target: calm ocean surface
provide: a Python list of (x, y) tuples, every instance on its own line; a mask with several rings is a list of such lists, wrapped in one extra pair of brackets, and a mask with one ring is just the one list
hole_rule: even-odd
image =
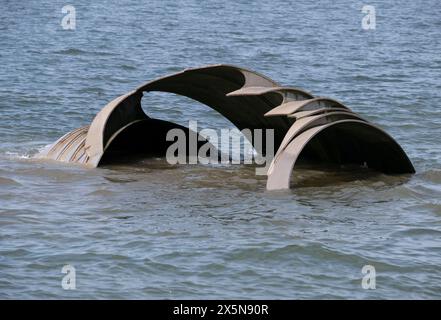
[[(441, 298), (441, 4), (438, 0), (416, 1), (262, 1), (252, 4), (248, 1), (108, 1), (102, 5), (87, 1), (16, 1), (0, 0), (0, 298), (168, 298)], [(170, 166), (157, 159), (130, 165), (121, 164), (93, 170), (32, 159), (38, 150), (67, 132), (88, 123), (107, 102), (146, 81), (181, 69), (216, 63), (239, 65), (262, 73), (283, 84), (297, 86), (315, 94), (338, 99), (391, 134), (407, 152), (418, 172), (412, 176), (392, 177), (381, 175), (371, 177), (299, 170), (296, 188), (286, 192), (266, 192), (264, 177), (257, 177), (249, 166)], [(142, 102), (146, 111), (164, 119), (197, 120), (206, 127), (223, 127), (231, 125), (213, 110), (188, 99), (167, 94), (146, 95)], [(73, 3), (77, 13), (76, 30), (62, 30), (62, 6)], [(362, 30), (363, 4), (374, 5), (377, 13), (376, 30)], [(76, 290), (63, 290), (61, 268), (68, 263), (76, 268)], [(376, 267), (376, 290), (364, 290), (361, 285), (363, 265)]]

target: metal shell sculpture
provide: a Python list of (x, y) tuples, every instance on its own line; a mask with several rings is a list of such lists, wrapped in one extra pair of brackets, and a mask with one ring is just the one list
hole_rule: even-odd
[[(301, 154), (307, 159), (327, 161), (339, 164), (352, 163), (362, 165), (387, 174), (415, 173), (413, 165), (398, 143), (384, 131), (361, 117), (339, 102), (332, 99), (313, 96), (309, 93), (298, 88), (281, 86), (269, 78), (249, 70), (229, 65), (211, 65), (199, 68), (193, 68), (148, 82), (108, 103), (96, 116), (90, 124), (68, 133), (42, 152), (41, 157), (93, 167), (103, 164), (108, 154), (129, 153), (140, 148), (153, 154), (164, 154), (167, 147), (165, 136), (169, 129), (181, 126), (171, 122), (150, 118), (141, 108), (141, 99), (144, 92), (159, 91), (172, 93), (189, 97), (206, 105), (217, 111), (229, 120), (239, 129), (274, 129), (274, 146), (277, 151), (268, 170), (267, 190), (289, 189), (292, 170)], [(265, 155), (265, 145), (257, 151)]]

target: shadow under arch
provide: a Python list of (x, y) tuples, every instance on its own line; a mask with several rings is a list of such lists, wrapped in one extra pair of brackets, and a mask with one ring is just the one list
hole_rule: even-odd
[[(299, 89), (280, 87), (277, 83), (262, 75), (245, 69), (227, 65), (215, 65), (206, 67), (190, 69), (148, 82), (134, 90), (115, 99), (103, 108), (97, 115), (90, 126), (85, 142), (88, 157), (83, 161), (88, 165), (94, 167), (99, 166), (101, 158), (105, 153), (110, 141), (125, 128), (133, 122), (149, 118), (140, 104), (144, 93), (156, 91), (173, 93), (187, 97), (200, 102), (217, 111), (235, 125), (239, 130), (248, 129), (253, 133), (253, 129), (274, 129), (275, 149), (279, 146), (291, 124), (295, 121), (289, 118), (273, 117), (264, 117), (267, 112), (285, 101), (310, 98), (311, 95)], [(252, 146), (261, 154), (265, 155), (265, 144), (260, 149), (251, 141)], [(244, 88), (251, 90), (230, 95), (229, 93), (244, 90)], [(144, 108), (148, 110), (148, 105)]]
[[(204, 145), (208, 142), (209, 146), (206, 158), (220, 159), (221, 155), (217, 149), (206, 139), (190, 129), (186, 127), (172, 122), (159, 119), (147, 118), (148, 119), (139, 120), (131, 123), (116, 134), (109, 141), (104, 153), (100, 160), (99, 165), (104, 165), (116, 163), (132, 162), (135, 159), (156, 158), (165, 156), (169, 147), (176, 141), (167, 139), (167, 134), (172, 130), (177, 129), (182, 131), (185, 136), (185, 155), (173, 154), (176, 158), (184, 156), (181, 160), (188, 162), (188, 157), (192, 155), (189, 151), (191, 147), (190, 137), (193, 135), (196, 142), (196, 153)], [(210, 152), (216, 150), (214, 155)]]
[(267, 190), (290, 189), (291, 175), (297, 162), (305, 161), (310, 163), (317, 162), (322, 162), (335, 165), (351, 164), (366, 167), (387, 174), (415, 173), (415, 171), (411, 162), (399, 144), (383, 130), (371, 124), (361, 120), (345, 119), (314, 127), (301, 133), (293, 139), (279, 155), (273, 159), (273, 162), (268, 172)]

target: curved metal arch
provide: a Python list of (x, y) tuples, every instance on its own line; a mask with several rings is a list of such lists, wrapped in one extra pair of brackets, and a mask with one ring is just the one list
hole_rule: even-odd
[[(265, 96), (266, 93), (275, 92), (280, 93), (284, 102), (287, 94), (298, 94), (298, 96), (290, 96), (289, 100), (312, 96), (300, 89), (281, 87), (274, 81), (258, 73), (246, 69), (233, 66), (220, 64), (198, 68), (189, 69), (145, 83), (136, 89), (113, 100), (100, 111), (92, 122), (86, 140), (85, 148), (88, 156), (87, 165), (94, 167), (98, 166), (100, 160), (104, 153), (109, 140), (123, 128), (132, 122), (148, 118), (141, 106), (141, 99), (144, 92), (159, 91), (173, 93), (186, 96), (207, 105), (217, 111), (228, 119), (240, 130), (245, 129), (275, 129), (275, 143), (277, 148), (293, 121), (289, 119), (275, 118), (266, 118), (264, 114), (278, 105), (281, 101), (274, 101)], [(229, 93), (256, 87), (261, 88), (261, 94), (256, 93), (251, 96), (239, 94), (229, 95)], [(262, 149), (258, 151), (264, 154), (266, 150)]]
[[(285, 150), (289, 143), (297, 136), (303, 132), (313, 127), (344, 119), (354, 119), (366, 122), (362, 117), (345, 109), (341, 110), (337, 109), (336, 111), (327, 113), (323, 113), (302, 118), (296, 121), (290, 128), (286, 134), (276, 153), (275, 158), (281, 153)], [(270, 171), (274, 162), (274, 160), (270, 166)]]
[[(330, 128), (336, 128), (343, 126), (354, 126), (356, 133), (355, 138), (363, 138), (360, 128), (370, 131), (373, 137), (381, 138), (381, 148), (379, 145), (380, 141), (372, 141), (373, 144), (365, 147), (379, 148), (389, 153), (376, 154), (378, 163), (385, 166), (385, 170), (379, 171), (391, 171), (385, 173), (414, 173), (415, 169), (405, 153), (396, 141), (384, 131), (376, 126), (361, 120), (346, 119), (318, 126), (305, 131), (294, 138), (284, 150), (276, 157), (273, 160), (272, 166), (268, 172), (267, 189), (270, 190), (290, 189), (291, 173), (301, 153), (312, 139)], [(365, 152), (370, 151), (366, 149)], [(370, 158), (366, 160), (370, 161)]]
[(299, 111), (292, 114), (289, 114), (288, 117), (297, 120), (307, 117), (319, 114), (331, 113), (332, 112), (338, 111), (353, 112), (348, 109), (336, 107), (331, 107), (329, 108), (324, 108), (312, 110), (304, 111)]
[(114, 137), (122, 129), (134, 122), (149, 118), (142, 109), (141, 104), (142, 93), (140, 93), (135, 90), (120, 96), (108, 103), (94, 118), (89, 128), (85, 142), (85, 151), (87, 155), (84, 164), (93, 167), (97, 167), (101, 158), (103, 155), (108, 144)]
[(282, 100), (282, 103), (290, 101), (310, 99), (314, 97), (308, 92), (298, 88), (294, 87), (279, 87), (281, 86), (271, 87), (248, 86), (229, 93), (228, 92), (227, 96), (255, 96), (262, 95), (270, 93), (275, 93), (281, 96)]
[(224, 77), (229, 78), (230, 81), (237, 84), (241, 87), (279, 87), (278, 83), (266, 76), (260, 73), (244, 68), (228, 64), (214, 64), (205, 66), (192, 68), (187, 68), (181, 71), (174, 73), (148, 81), (138, 87), (135, 91), (160, 91), (156, 85), (162, 85), (163, 83), (173, 79), (179, 79), (179, 77), (194, 73), (194, 72), (199, 73), (211, 74), (215, 75), (219, 73), (218, 71), (227, 70), (232, 71), (229, 77), (224, 75)]
[(351, 110), (340, 102), (336, 100), (325, 97), (315, 97), (317, 98), (306, 99), (308, 100), (291, 101), (284, 103), (266, 113), (265, 116), (269, 117), (278, 116), (289, 116), (301, 111), (309, 111), (326, 108), (338, 108), (342, 109)]
[[(362, 161), (357, 152), (361, 152), (371, 167), (386, 173), (411, 173), (415, 172), (412, 164), (397, 142), (378, 127), (372, 125), (338, 101), (322, 97), (314, 97), (306, 91), (292, 87), (282, 87), (271, 79), (253, 71), (229, 65), (218, 64), (197, 68), (192, 68), (147, 82), (136, 89), (118, 97), (109, 103), (96, 115), (91, 124), (73, 131), (65, 135), (38, 156), (62, 161), (79, 163), (93, 167), (98, 166), (105, 155), (117, 150), (124, 151), (126, 140), (131, 151), (139, 149), (163, 152), (166, 145), (163, 140), (164, 134), (169, 128), (180, 127), (175, 123), (150, 118), (143, 110), (141, 102), (144, 92), (159, 91), (172, 93), (185, 96), (200, 102), (212, 108), (228, 119), (239, 129), (274, 129), (274, 147), (278, 149), (268, 171), (268, 189), (289, 188), (290, 174), (300, 154), (305, 151), (304, 155), (312, 158), (351, 161)], [(149, 141), (141, 141), (139, 145), (130, 145), (133, 138), (138, 136), (151, 137)], [(264, 154), (266, 146), (262, 146), (260, 152)]]
[(228, 93), (243, 88), (258, 86), (267, 88), (278, 87), (278, 84), (270, 79), (252, 71), (228, 65), (214, 65), (206, 67), (187, 69), (181, 72), (149, 82), (137, 89), (146, 92), (156, 91), (167, 92), (185, 96), (202, 103), (217, 111), (229, 120), (240, 130), (247, 128), (251, 129), (258, 128), (274, 128), (278, 130), (286, 131), (291, 121), (288, 119), (278, 119), (275, 121), (269, 121), (262, 115), (278, 104), (278, 102), (269, 100), (262, 96), (247, 97), (243, 96), (228, 96)]

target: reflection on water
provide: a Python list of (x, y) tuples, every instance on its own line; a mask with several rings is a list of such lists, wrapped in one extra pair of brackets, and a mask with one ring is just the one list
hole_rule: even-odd
[(320, 187), (333, 186), (337, 188), (342, 187), (347, 187), (348, 184), (359, 185), (372, 185), (378, 188), (384, 187), (388, 188), (408, 182), (412, 176), (411, 174), (405, 175), (386, 175), (370, 169), (354, 165), (349, 165), (341, 166), (322, 164), (316, 164), (314, 165), (297, 165), (292, 173), (291, 181), (293, 182), (291, 187), (296, 189), (312, 187)]

